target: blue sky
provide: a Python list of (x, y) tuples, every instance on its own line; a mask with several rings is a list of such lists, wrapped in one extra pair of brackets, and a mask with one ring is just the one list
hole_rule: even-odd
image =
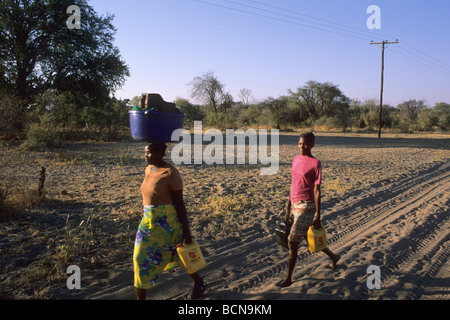
[[(381, 64), (381, 45), (371, 45), (369, 41), (379, 42), (385, 40), (394, 41), (398, 39), (399, 43), (387, 46), (385, 53), (384, 103), (395, 105), (410, 99), (424, 99), (431, 107), (437, 102), (450, 102), (450, 1), (439, 0), (369, 0), (228, 0), (92, 0), (88, 3), (100, 14), (110, 13), (115, 16), (113, 23), (117, 30), (115, 42), (132, 73), (121, 90), (116, 91), (116, 97), (124, 99), (151, 92), (160, 93), (167, 102), (180, 97), (196, 102), (190, 95), (189, 83), (197, 76), (212, 70), (235, 100), (239, 101), (239, 91), (243, 88), (251, 89), (254, 99), (259, 100), (286, 95), (288, 89), (295, 90), (310, 80), (322, 82), (331, 82), (339, 87), (347, 97), (363, 101), (370, 98), (379, 99)], [(371, 15), (366, 10), (371, 5), (378, 5), (381, 13), (381, 29), (368, 29), (366, 23)]]

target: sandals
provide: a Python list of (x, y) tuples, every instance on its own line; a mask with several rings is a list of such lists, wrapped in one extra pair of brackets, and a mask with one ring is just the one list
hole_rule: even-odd
[(201, 284), (195, 284), (193, 288), (190, 291), (188, 295), (188, 299), (191, 300), (193, 300), (198, 299), (202, 297), (205, 290), (206, 289), (206, 285), (203, 280), (202, 280)]

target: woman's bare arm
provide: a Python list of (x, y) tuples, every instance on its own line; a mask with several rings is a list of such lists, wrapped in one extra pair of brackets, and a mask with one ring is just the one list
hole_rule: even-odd
[(192, 237), (190, 232), (189, 225), (187, 217), (187, 213), (183, 197), (183, 192), (182, 190), (179, 190), (175, 191), (171, 191), (172, 202), (175, 207), (179, 220), (182, 225), (183, 231), (182, 241), (184, 240), (186, 244), (190, 244), (192, 241)]

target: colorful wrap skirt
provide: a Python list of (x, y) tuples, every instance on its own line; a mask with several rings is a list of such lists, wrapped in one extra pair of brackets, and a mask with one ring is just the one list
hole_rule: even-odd
[(144, 205), (144, 215), (139, 226), (136, 236), (133, 258), (134, 266), (134, 287), (142, 289), (148, 289), (154, 285), (162, 272), (170, 270), (181, 265), (176, 249), (182, 238), (182, 226), (178, 219), (175, 207), (172, 205)]
[(316, 206), (314, 201), (300, 201), (296, 202), (291, 202), (291, 214), (293, 217), (293, 222), (289, 236), (287, 240), (294, 242), (300, 242), (302, 238), (306, 237), (307, 232), (310, 226), (313, 224), (316, 211)]

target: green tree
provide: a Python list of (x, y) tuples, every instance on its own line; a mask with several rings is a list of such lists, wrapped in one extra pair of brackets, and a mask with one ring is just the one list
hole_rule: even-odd
[[(116, 30), (112, 24), (113, 16), (99, 16), (85, 0), (0, 0), (0, 84), (4, 91), (17, 96), (26, 102), (24, 106), (29, 111), (37, 95), (49, 90), (56, 90), (57, 93), (70, 92), (75, 95), (83, 95), (88, 97), (91, 103), (99, 105), (108, 100), (108, 96), (123, 85), (125, 78), (129, 75), (129, 71), (121, 57), (119, 51), (113, 44), (114, 37)], [(66, 22), (70, 15), (65, 12), (70, 5), (77, 5), (81, 12), (81, 29), (68, 29)], [(81, 104), (79, 108), (85, 107)]]
[(345, 128), (350, 123), (346, 119), (350, 103), (350, 99), (345, 96), (338, 87), (328, 82), (324, 83), (320, 83), (316, 81), (308, 81), (303, 87), (299, 87), (296, 92), (289, 90), (288, 89), (292, 102), (299, 107), (299, 116), (302, 122), (310, 118), (314, 120), (321, 118), (335, 118), (339, 125)]
[(0, 113), (1, 117), (0, 124), (0, 137), (11, 139), (20, 137), (23, 132), (23, 123), (25, 115), (24, 108), (20, 107), (24, 102), (19, 98), (15, 96), (8, 94), (0, 92)]
[(420, 112), (426, 108), (425, 102), (422, 100), (417, 101), (413, 99), (411, 100), (405, 101), (398, 105), (397, 108), (399, 112), (399, 123), (398, 125), (400, 130), (404, 132), (408, 132), (412, 130), (416, 130), (420, 129), (418, 122), (418, 116)]
[(270, 97), (261, 103), (262, 107), (266, 109), (267, 111), (265, 115), (266, 120), (267, 124), (274, 126), (276, 129), (280, 129), (282, 125), (287, 124), (289, 119), (288, 116), (289, 112), (288, 107), (289, 97), (282, 96), (276, 99)]
[(186, 99), (178, 97), (179, 98), (176, 98), (174, 102), (179, 109), (186, 115), (186, 124), (188, 125), (192, 125), (194, 121), (201, 121), (204, 117), (204, 115), (200, 107), (191, 103)]
[(422, 100), (416, 101), (418, 100), (408, 100), (398, 105), (398, 109), (400, 109), (401, 117), (407, 121), (416, 120), (420, 111), (427, 107), (424, 101)]
[(437, 119), (437, 123), (436, 124), (441, 130), (446, 131), (450, 130), (450, 104), (442, 102), (438, 103), (436, 103), (434, 107), (432, 109), (433, 114), (435, 115)]
[(288, 89), (288, 91), (292, 98), (299, 108), (301, 121), (304, 121), (310, 118), (316, 119), (319, 118), (318, 111), (319, 100), (317, 87), (319, 87), (320, 83), (313, 81), (308, 81), (305, 86), (298, 88), (296, 93)]

